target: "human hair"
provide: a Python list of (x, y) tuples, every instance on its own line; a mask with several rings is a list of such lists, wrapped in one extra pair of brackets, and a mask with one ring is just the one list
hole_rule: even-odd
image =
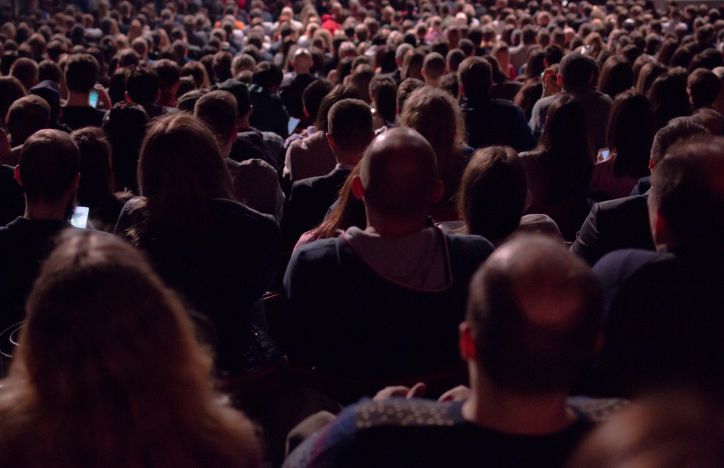
[(562, 79), (563, 89), (568, 92), (580, 92), (592, 89), (595, 85), (598, 76), (599, 68), (595, 60), (589, 56), (578, 53), (569, 53), (561, 60), (560, 67), (560, 72)]
[(361, 153), (365, 150), (374, 136), (371, 108), (364, 101), (357, 99), (342, 99), (336, 103), (330, 108), (328, 116), (328, 132), (334, 142), (334, 146), (345, 152)]
[(16, 101), (26, 95), (26, 90), (22, 83), (17, 78), (10, 76), (0, 76), (0, 124), (5, 124), (7, 113), (11, 105)]
[(581, 103), (570, 95), (564, 94), (557, 98), (549, 108), (539, 146), (543, 152), (542, 159), (550, 180), (550, 196), (553, 201), (566, 199), (576, 194), (585, 194), (588, 189), (593, 167), (593, 156), (588, 137), (585, 111)]
[(702, 68), (698, 68), (688, 75), (687, 86), (691, 101), (692, 106), (696, 109), (709, 106), (715, 101), (720, 92), (721, 87), (719, 78), (710, 70)]
[(400, 116), (400, 124), (412, 128), (421, 134), (430, 144), (435, 152), (441, 177), (446, 185), (446, 190), (449, 195), (453, 195), (457, 190), (462, 167), (461, 160), (461, 151), (465, 130), (464, 120), (458, 102), (448, 93), (442, 90), (428, 86), (424, 86), (413, 92), (406, 101)]
[(154, 67), (158, 76), (159, 86), (161, 90), (169, 89), (176, 85), (180, 79), (180, 70), (177, 63), (168, 59), (161, 59), (155, 63)]
[(209, 92), (199, 98), (194, 107), (194, 116), (203, 122), (215, 135), (220, 145), (228, 143), (230, 139), (236, 139), (237, 102), (233, 95), (226, 91), (218, 90)]
[(114, 105), (104, 120), (103, 128), (107, 135), (112, 148), (112, 162), (116, 188), (124, 188), (137, 192), (137, 163), (141, 145), (145, 135), (148, 116), (142, 106), (121, 102)]
[(111, 158), (111, 148), (102, 129), (95, 127), (87, 127), (74, 131), (71, 136), (79, 149), (80, 159), (80, 180), (77, 195), (77, 201), (79, 205), (102, 210), (110, 205), (117, 205), (116, 200), (113, 194), (114, 190), (114, 183)]
[(724, 218), (715, 214), (724, 212), (724, 191), (718, 182), (724, 179), (724, 160), (721, 156), (724, 145), (724, 138), (702, 136), (694, 139), (681, 141), (668, 149), (665, 155), (652, 169), (652, 189), (650, 203), (665, 220), (667, 233), (672, 243), (666, 247), (676, 252), (699, 251), (708, 251), (712, 248), (720, 249), (720, 242), (724, 232)]
[(140, 65), (130, 70), (126, 82), (126, 91), (133, 102), (143, 106), (151, 105), (155, 103), (159, 96), (160, 88), (159, 77), (155, 70), (145, 65)]
[(654, 81), (660, 76), (666, 73), (667, 67), (657, 62), (653, 61), (643, 65), (640, 72), (635, 86), (636, 90), (639, 94), (647, 95), (650, 88)]
[(146, 210), (144, 219), (124, 234), (139, 246), (152, 239), (169, 236), (189, 240), (204, 238), (207, 233), (212, 200), (219, 198), (233, 199), (230, 175), (222, 159), (217, 141), (213, 134), (201, 121), (185, 113), (179, 113), (163, 117), (152, 123), (143, 142), (138, 162), (138, 185), (143, 198), (141, 206)]
[(468, 164), (463, 174), (458, 193), (457, 206), (459, 216), (465, 223), (469, 234), (481, 235), (494, 242), (502, 241), (517, 229), (525, 208), (527, 193), (527, 184), (525, 170), (515, 150), (509, 147), (493, 146), (477, 150)]
[(117, 237), (88, 231), (66, 233), (44, 264), (27, 302), (27, 316), (9, 374), (0, 393), (0, 462), (5, 466), (54, 466), (58, 467), (127, 465), (195, 467), (210, 466), (257, 467), (262, 456), (251, 425), (244, 415), (226, 406), (213, 391), (210, 380), (211, 360), (196, 340), (191, 322), (179, 299), (162, 282), (139, 252)]
[(485, 60), (479, 57), (468, 57), (460, 63), (457, 71), (459, 83), (466, 98), (473, 100), (487, 99), (491, 87), (493, 83), (492, 70), (490, 64)]
[[(475, 274), (470, 283), (467, 311), (467, 320), (470, 325), (475, 345), (477, 363), (494, 385), (515, 393), (530, 395), (553, 392), (567, 392), (577, 377), (585, 361), (593, 356), (595, 339), (600, 331), (603, 314), (601, 289), (598, 282), (588, 266), (553, 239), (532, 235), (520, 235), (497, 249)], [(545, 310), (556, 310), (556, 318), (541, 318)]]
[(687, 84), (687, 77), (686, 72), (674, 70), (658, 77), (653, 83), (649, 91), (647, 96), (652, 106), (655, 118), (657, 130), (667, 125), (670, 120), (677, 117), (690, 115), (691, 111), (689, 99), (686, 88)]
[(328, 130), (328, 115), (332, 106), (343, 99), (359, 99), (360, 97), (356, 89), (342, 85), (337, 85), (328, 93), (325, 96), (320, 103), (315, 122), (315, 127), (319, 130), (327, 132)]
[(393, 79), (389, 77), (376, 75), (370, 82), (370, 94), (374, 103), (376, 112), (384, 122), (394, 122), (396, 119), (396, 114), (397, 86)]
[(37, 131), (48, 127), (50, 123), (51, 110), (49, 105), (42, 97), (31, 94), (19, 99), (12, 104), (8, 111), (6, 124), (12, 138), (12, 146), (18, 146), (24, 143), (28, 137)]
[(79, 171), (80, 157), (78, 148), (69, 135), (58, 130), (44, 129), (35, 133), (28, 138), (23, 145), (18, 166), (21, 183), (26, 196), (31, 201), (37, 200), (51, 202), (59, 201), (70, 188)]
[(178, 98), (177, 105), (178, 110), (186, 112), (193, 114), (196, 103), (201, 97), (205, 95), (208, 91), (204, 89), (195, 89), (184, 94)]
[(403, 108), (406, 101), (411, 95), (415, 91), (420, 88), (424, 86), (424, 82), (415, 78), (409, 78), (402, 81), (397, 90), (396, 105), (398, 113), (401, 113)]
[(338, 201), (331, 207), (329, 213), (318, 227), (312, 230), (310, 241), (335, 237), (337, 236), (339, 230), (345, 230), (350, 227), (355, 226), (364, 229), (366, 226), (366, 212), (363, 202), (355, 197), (352, 190), (354, 179), (359, 176), (360, 170), (359, 164), (353, 168), (339, 192)]
[(621, 56), (615, 55), (610, 57), (605, 61), (600, 74), (598, 84), (598, 90), (614, 99), (621, 93), (633, 87), (633, 70), (631, 64)]
[(20, 57), (12, 63), (9, 74), (19, 80), (27, 90), (33, 87), (38, 81), (39, 71), (38, 64), (32, 59), (24, 57)]
[(259, 85), (265, 90), (270, 93), (276, 92), (276, 91), (280, 86), (283, 80), (283, 72), (281, 68), (271, 62), (260, 62), (257, 66), (252, 76), (252, 83)]
[(319, 110), (323, 100), (333, 89), (333, 85), (327, 80), (314, 80), (308, 85), (307, 85), (302, 94), (302, 103), (310, 121), (315, 122), (319, 113)]
[(50, 60), (44, 60), (39, 63), (39, 73), (38, 78), (39, 82), (46, 81), (51, 81), (58, 85), (62, 81), (62, 77), (63, 73), (60, 67), (57, 63)]
[(232, 73), (232, 77), (235, 78), (243, 71), (249, 71), (253, 73), (256, 66), (256, 61), (250, 54), (243, 53), (236, 56), (233, 60), (231, 66)]
[(690, 467), (705, 468), (716, 468), (724, 465), (724, 428), (721, 417), (722, 409), (721, 403), (705, 395), (693, 391), (670, 390), (664, 393), (649, 394), (623, 409), (601, 424), (579, 445), (566, 466), (570, 468), (609, 468), (635, 465), (650, 468)]
[(205, 67), (199, 62), (195, 61), (186, 63), (182, 68), (180, 74), (182, 77), (189, 76), (193, 79), (197, 89), (203, 89), (209, 87), (209, 78)]
[(709, 133), (706, 128), (692, 119), (687, 117), (680, 117), (671, 120), (668, 125), (658, 130), (655, 135), (652, 144), (650, 154), (650, 167), (653, 168), (665, 155), (669, 148), (679, 141), (696, 136), (702, 136)]
[(628, 91), (618, 95), (614, 101), (609, 120), (607, 138), (609, 150), (615, 155), (614, 168), (615, 175), (641, 178), (648, 174), (648, 167), (649, 155), (655, 132), (654, 116), (648, 98), (633, 91)]
[(423, 79), (421, 72), (425, 56), (419, 49), (413, 49), (410, 53), (406, 55), (401, 70), (401, 77), (403, 80), (409, 78)]
[(98, 78), (100, 67), (96, 59), (91, 54), (74, 54), (69, 57), (66, 63), (65, 70), (65, 77), (66, 85), (70, 91), (81, 93), (89, 93), (96, 83)]
[(440, 54), (436, 52), (433, 52), (426, 54), (424, 59), (422, 69), (425, 75), (428, 79), (437, 80), (444, 74), (446, 66), (446, 62), (444, 57)]
[(220, 83), (232, 78), (231, 68), (233, 59), (231, 53), (224, 51), (214, 53), (212, 64), (213, 78), (216, 83)]

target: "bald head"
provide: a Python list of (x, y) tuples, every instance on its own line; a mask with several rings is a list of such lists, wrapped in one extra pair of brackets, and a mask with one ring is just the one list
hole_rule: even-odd
[(475, 340), (477, 361), (492, 381), (511, 390), (523, 393), (565, 391), (573, 382), (583, 362), (591, 356), (600, 326), (602, 314), (601, 295), (598, 282), (585, 264), (555, 241), (541, 236), (519, 236), (502, 246), (492, 254), (471, 281), (468, 308), (468, 318)]
[(366, 207), (380, 216), (389, 218), (408, 219), (427, 216), (430, 206), (433, 202), (438, 180), (437, 162), (434, 151), (425, 138), (411, 128), (399, 127), (385, 132), (373, 140), (360, 163), (360, 179), (364, 192), (364, 198)]

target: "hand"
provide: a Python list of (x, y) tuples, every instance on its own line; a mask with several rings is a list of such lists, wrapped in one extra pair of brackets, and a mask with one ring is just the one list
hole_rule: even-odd
[(411, 388), (404, 386), (388, 386), (378, 392), (373, 398), (374, 401), (383, 401), (392, 398), (405, 398), (409, 399), (414, 398), (419, 398), (423, 396), (426, 390), (426, 386), (423, 382), (418, 382)]
[(543, 74), (542, 82), (543, 86), (543, 97), (551, 96), (560, 92), (561, 90), (557, 80), (557, 74), (554, 70), (550, 69), (546, 69)]
[(443, 402), (462, 401), (466, 401), (469, 397), (471, 392), (469, 387), (462, 385), (461, 385), (449, 390), (442, 395), (437, 401)]

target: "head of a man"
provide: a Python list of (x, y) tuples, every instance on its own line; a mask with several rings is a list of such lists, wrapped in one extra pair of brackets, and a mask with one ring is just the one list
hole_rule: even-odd
[(201, 120), (215, 135), (223, 156), (227, 156), (236, 138), (237, 128), (237, 105), (236, 100), (230, 92), (219, 90), (209, 92), (203, 96), (196, 102), (194, 110), (194, 116)]
[(708, 132), (706, 128), (691, 118), (687, 117), (680, 117), (671, 120), (668, 125), (662, 128), (655, 134), (650, 153), (649, 165), (649, 169), (653, 171), (658, 162), (662, 160), (669, 148), (678, 142), (698, 135), (706, 135)]
[(57, 130), (46, 129), (37, 132), (26, 140), (21, 153), (19, 162), (15, 170), (15, 177), (24, 190), (27, 205), (62, 205), (64, 219), (68, 218), (72, 213), (76, 191), (79, 183), (80, 159), (80, 154), (77, 146), (69, 135)]
[(460, 94), (471, 100), (482, 99), (487, 98), (493, 83), (492, 76), (492, 69), (489, 63), (485, 60), (479, 57), (469, 57), (462, 61), (459, 66), (457, 72)]
[(82, 94), (86, 94), (90, 92), (96, 83), (98, 76), (100, 67), (96, 59), (91, 54), (76, 54), (70, 56), (66, 64), (65, 71), (65, 77), (66, 85), (69, 91)]
[(469, 363), (471, 374), (481, 375), (491, 386), (505, 392), (522, 396), (564, 394), (569, 390), (586, 360), (594, 354), (600, 336), (602, 316), (602, 298), (599, 284), (587, 265), (552, 239), (540, 236), (523, 235), (514, 238), (496, 250), (474, 276), (470, 285), (466, 322), (461, 325), (460, 343), (462, 355)]
[(563, 58), (560, 64), (559, 80), (561, 85), (565, 91), (573, 93), (586, 91), (594, 88), (598, 79), (599, 67), (594, 59), (586, 55), (578, 53), (570, 53)]
[(371, 108), (364, 101), (357, 99), (342, 99), (331, 107), (328, 114), (328, 125), (327, 135), (330, 146), (333, 150), (337, 160), (340, 164), (357, 165), (374, 135)]
[(424, 225), (431, 206), (440, 200), (443, 194), (443, 187), (438, 175), (437, 160), (433, 149), (424, 137), (414, 130), (404, 127), (398, 127), (387, 131), (375, 138), (368, 148), (360, 164), (359, 176), (354, 180), (353, 191), (356, 196), (363, 199), (367, 209), (368, 225), (377, 228), (379, 224), (396, 225)]
[(10, 132), (12, 140), (12, 146), (17, 146), (23, 144), (31, 135), (37, 131), (48, 127), (50, 120), (51, 109), (45, 100), (39, 96), (33, 95), (28, 95), (14, 102), (10, 107), (7, 118), (7, 127)]
[(682, 141), (672, 146), (655, 166), (652, 173), (652, 188), (648, 200), (650, 225), (654, 241), (658, 249), (666, 249), (677, 254), (686, 254), (700, 252), (721, 252), (721, 240), (724, 235), (724, 159), (721, 154), (724, 150), (724, 137), (699, 136), (691, 139)]

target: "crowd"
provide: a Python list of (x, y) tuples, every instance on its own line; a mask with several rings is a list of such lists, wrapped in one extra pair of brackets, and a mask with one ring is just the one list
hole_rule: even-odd
[(89, 0), (74, 2), (21, 1), (0, 32), (0, 466), (33, 467), (351, 467), (454, 466), (507, 467), (722, 467), (724, 460), (724, 9), (636, 0), (609, 0), (602, 4), (557, 0), (433, 1)]

